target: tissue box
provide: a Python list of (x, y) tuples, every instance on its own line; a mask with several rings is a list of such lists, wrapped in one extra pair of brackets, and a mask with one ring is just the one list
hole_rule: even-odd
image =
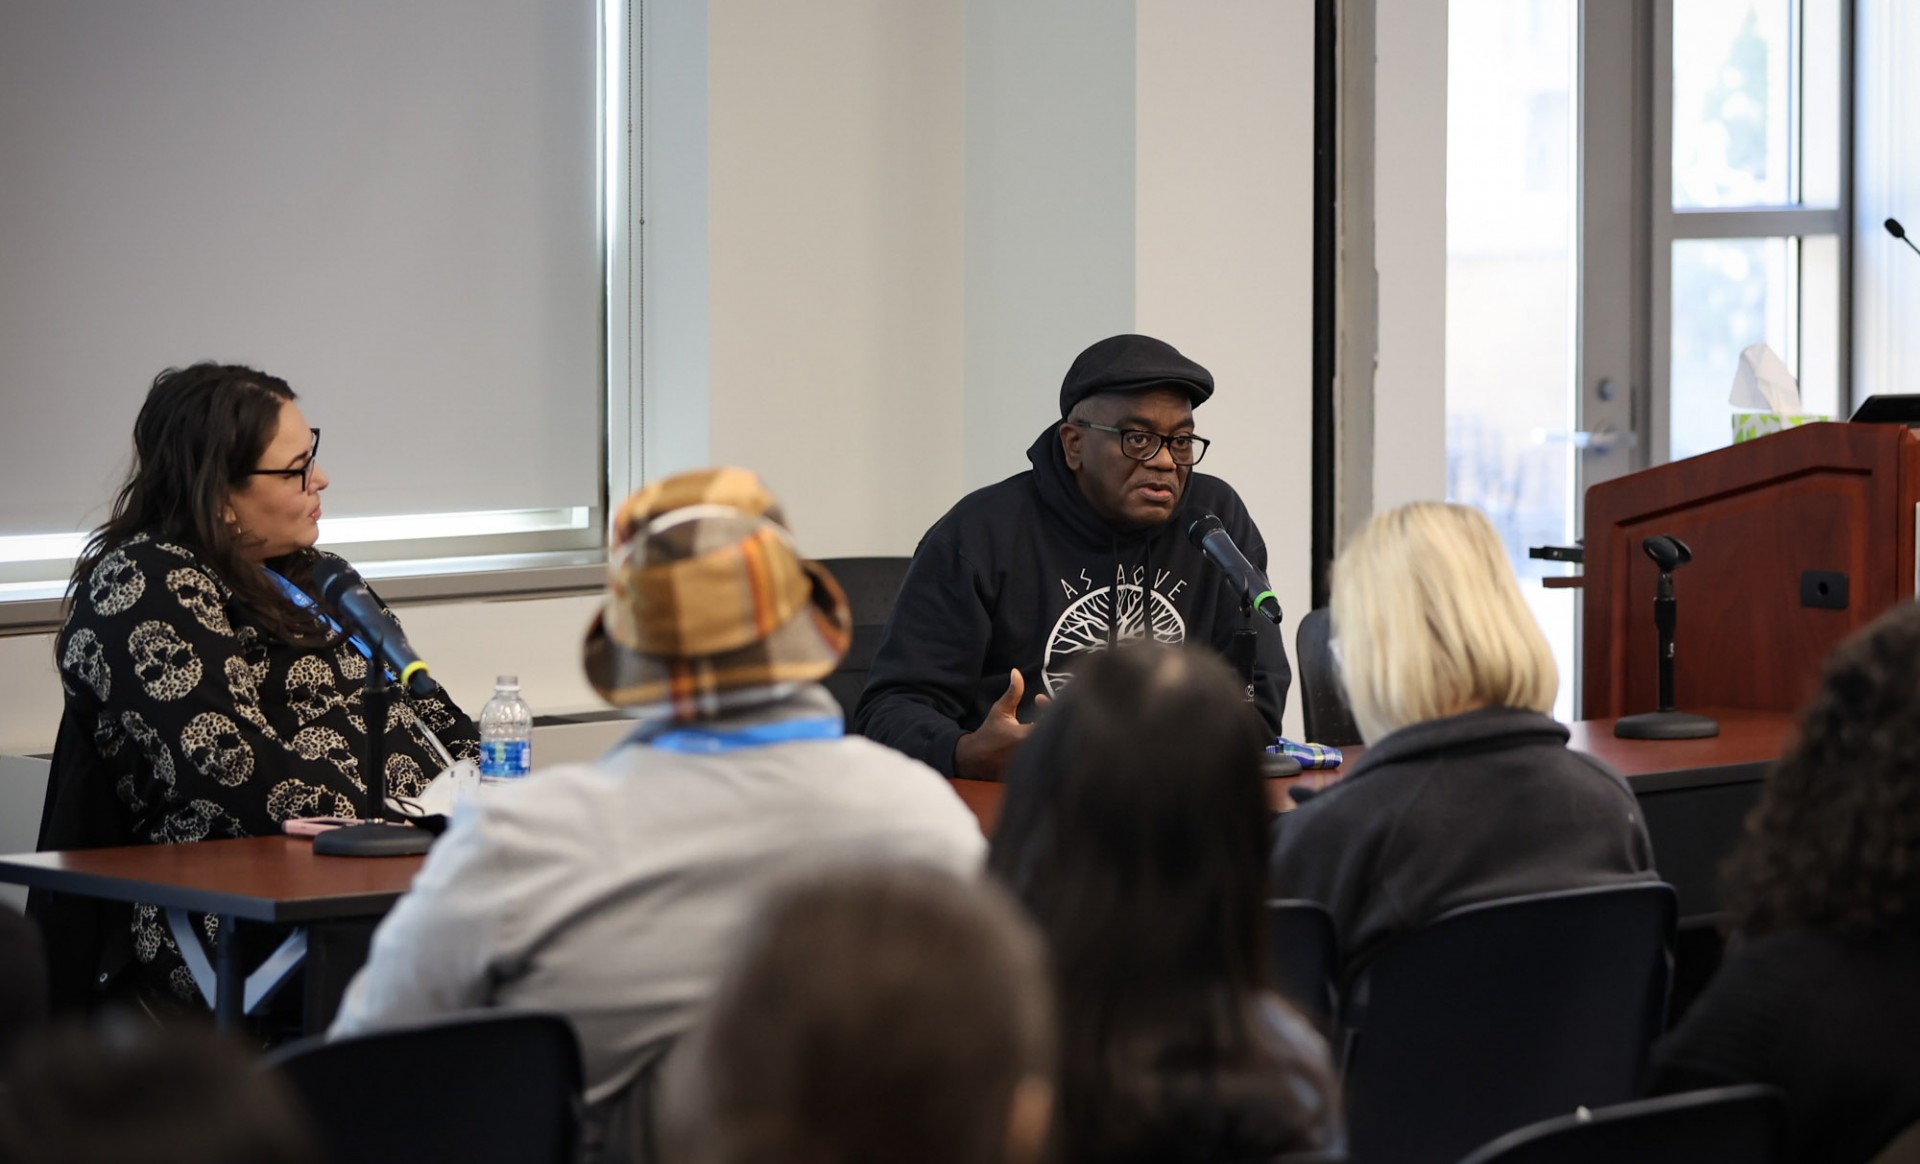
[(1767, 412), (1734, 412), (1731, 418), (1733, 443), (1737, 444), (1763, 436), (1808, 424), (1829, 420), (1827, 416), (1811, 414), (1782, 414)]

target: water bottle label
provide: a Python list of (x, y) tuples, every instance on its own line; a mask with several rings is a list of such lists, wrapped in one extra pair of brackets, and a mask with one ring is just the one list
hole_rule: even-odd
[(483, 778), (511, 778), (525, 776), (531, 771), (531, 745), (529, 741), (519, 740), (492, 740), (481, 742), (480, 773)]

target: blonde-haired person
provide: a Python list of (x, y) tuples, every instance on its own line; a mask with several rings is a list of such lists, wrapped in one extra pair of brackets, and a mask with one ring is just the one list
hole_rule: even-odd
[(1340, 782), (1281, 819), (1271, 867), (1274, 888), (1281, 896), (1319, 901), (1332, 910), (1342, 946), (1343, 976), (1350, 977), (1394, 937), (1460, 905), (1524, 894), (1653, 879), (1652, 850), (1632, 793), (1620, 775), (1594, 758), (1567, 748), (1568, 730), (1549, 716), (1559, 684), (1554, 662), (1487, 517), (1468, 506), (1424, 501), (1374, 517), (1334, 564), (1331, 611), (1333, 632), (1349, 697), (1368, 750)]

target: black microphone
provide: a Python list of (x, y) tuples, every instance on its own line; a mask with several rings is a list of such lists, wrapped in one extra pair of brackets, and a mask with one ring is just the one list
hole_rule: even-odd
[(1240, 598), (1243, 610), (1257, 610), (1277, 625), (1282, 621), (1282, 610), (1267, 578), (1239, 550), (1217, 516), (1206, 513), (1190, 525), (1188, 535), (1191, 541), (1224, 576)]
[(312, 577), (323, 603), (334, 611), (347, 631), (365, 641), (378, 657), (375, 663), (383, 662), (415, 696), (430, 695), (436, 685), (429, 675), (429, 668), (416, 654), (397, 624), (385, 614), (359, 574), (343, 560), (323, 556), (313, 566)]
[(1888, 233), (1894, 238), (1904, 242), (1917, 253), (1920, 253), (1920, 248), (1907, 235), (1902, 225), (1897, 219), (1887, 218), (1883, 224)]

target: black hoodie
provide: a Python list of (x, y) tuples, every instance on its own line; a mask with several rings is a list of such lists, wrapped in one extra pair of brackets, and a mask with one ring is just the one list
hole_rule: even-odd
[[(1091, 510), (1065, 460), (1055, 422), (1027, 450), (1032, 469), (964, 497), (923, 537), (913, 559), (851, 722), (855, 731), (921, 760), (952, 778), (957, 739), (980, 726), (992, 704), (1007, 690), (1009, 670), (1019, 667), (1025, 686), (1019, 718), (1029, 720), (1036, 695), (1059, 693), (1068, 679), (1075, 654), (1148, 634), (1142, 595), (1151, 593), (1151, 633), (1159, 642), (1207, 644), (1225, 654), (1236, 630), (1256, 631), (1254, 695), (1261, 713), (1276, 735), (1291, 676), (1280, 629), (1262, 617), (1243, 618), (1231, 587), (1185, 536), (1192, 519), (1214, 513), (1249, 560), (1265, 571), (1266, 546), (1237, 494), (1219, 478), (1193, 472), (1173, 517), (1161, 526), (1133, 533), (1116, 533)], [(1117, 594), (1121, 618), (1116, 628), (1109, 616)]]

